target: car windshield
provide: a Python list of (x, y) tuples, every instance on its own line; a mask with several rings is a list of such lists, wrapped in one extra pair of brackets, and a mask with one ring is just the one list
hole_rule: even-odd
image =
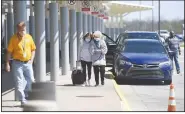
[(159, 37), (157, 33), (128, 33), (127, 36), (128, 39), (154, 39), (159, 40)]
[(123, 52), (132, 53), (166, 53), (166, 51), (163, 46), (159, 43), (153, 42), (134, 42), (136, 41), (132, 42), (133, 41), (129, 42), (125, 42), (125, 44), (123, 48)]

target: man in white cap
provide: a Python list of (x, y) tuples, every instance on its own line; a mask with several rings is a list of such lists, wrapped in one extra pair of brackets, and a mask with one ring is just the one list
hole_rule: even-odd
[(99, 31), (95, 31), (93, 34), (94, 40), (91, 42), (90, 51), (92, 55), (92, 63), (94, 70), (96, 85), (94, 86), (98, 86), (99, 84), (99, 73), (100, 71), (101, 79), (101, 84), (104, 85), (105, 69), (106, 64), (105, 55), (107, 52), (107, 46), (105, 42), (101, 37), (102, 37), (102, 33)]

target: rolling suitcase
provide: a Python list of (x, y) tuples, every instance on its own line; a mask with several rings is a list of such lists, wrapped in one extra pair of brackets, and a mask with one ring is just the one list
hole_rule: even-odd
[(71, 76), (72, 81), (73, 85), (82, 84), (84, 83), (84, 78), (81, 66), (81, 63), (82, 62), (78, 61), (76, 63), (76, 68), (73, 69)]

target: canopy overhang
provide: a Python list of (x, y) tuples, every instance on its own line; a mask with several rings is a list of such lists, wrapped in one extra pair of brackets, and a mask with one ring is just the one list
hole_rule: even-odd
[(112, 2), (107, 2), (102, 4), (106, 6), (109, 8), (108, 11), (109, 16), (115, 16), (120, 14), (121, 15), (127, 13), (142, 11), (151, 10), (153, 9), (153, 6), (143, 5), (139, 5), (127, 3), (115, 1), (110, 1)]

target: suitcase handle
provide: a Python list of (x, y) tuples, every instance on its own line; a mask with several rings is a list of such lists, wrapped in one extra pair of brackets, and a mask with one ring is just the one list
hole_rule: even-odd
[(76, 61), (76, 69), (80, 69), (81, 70), (82, 69), (81, 62), (82, 61)]

